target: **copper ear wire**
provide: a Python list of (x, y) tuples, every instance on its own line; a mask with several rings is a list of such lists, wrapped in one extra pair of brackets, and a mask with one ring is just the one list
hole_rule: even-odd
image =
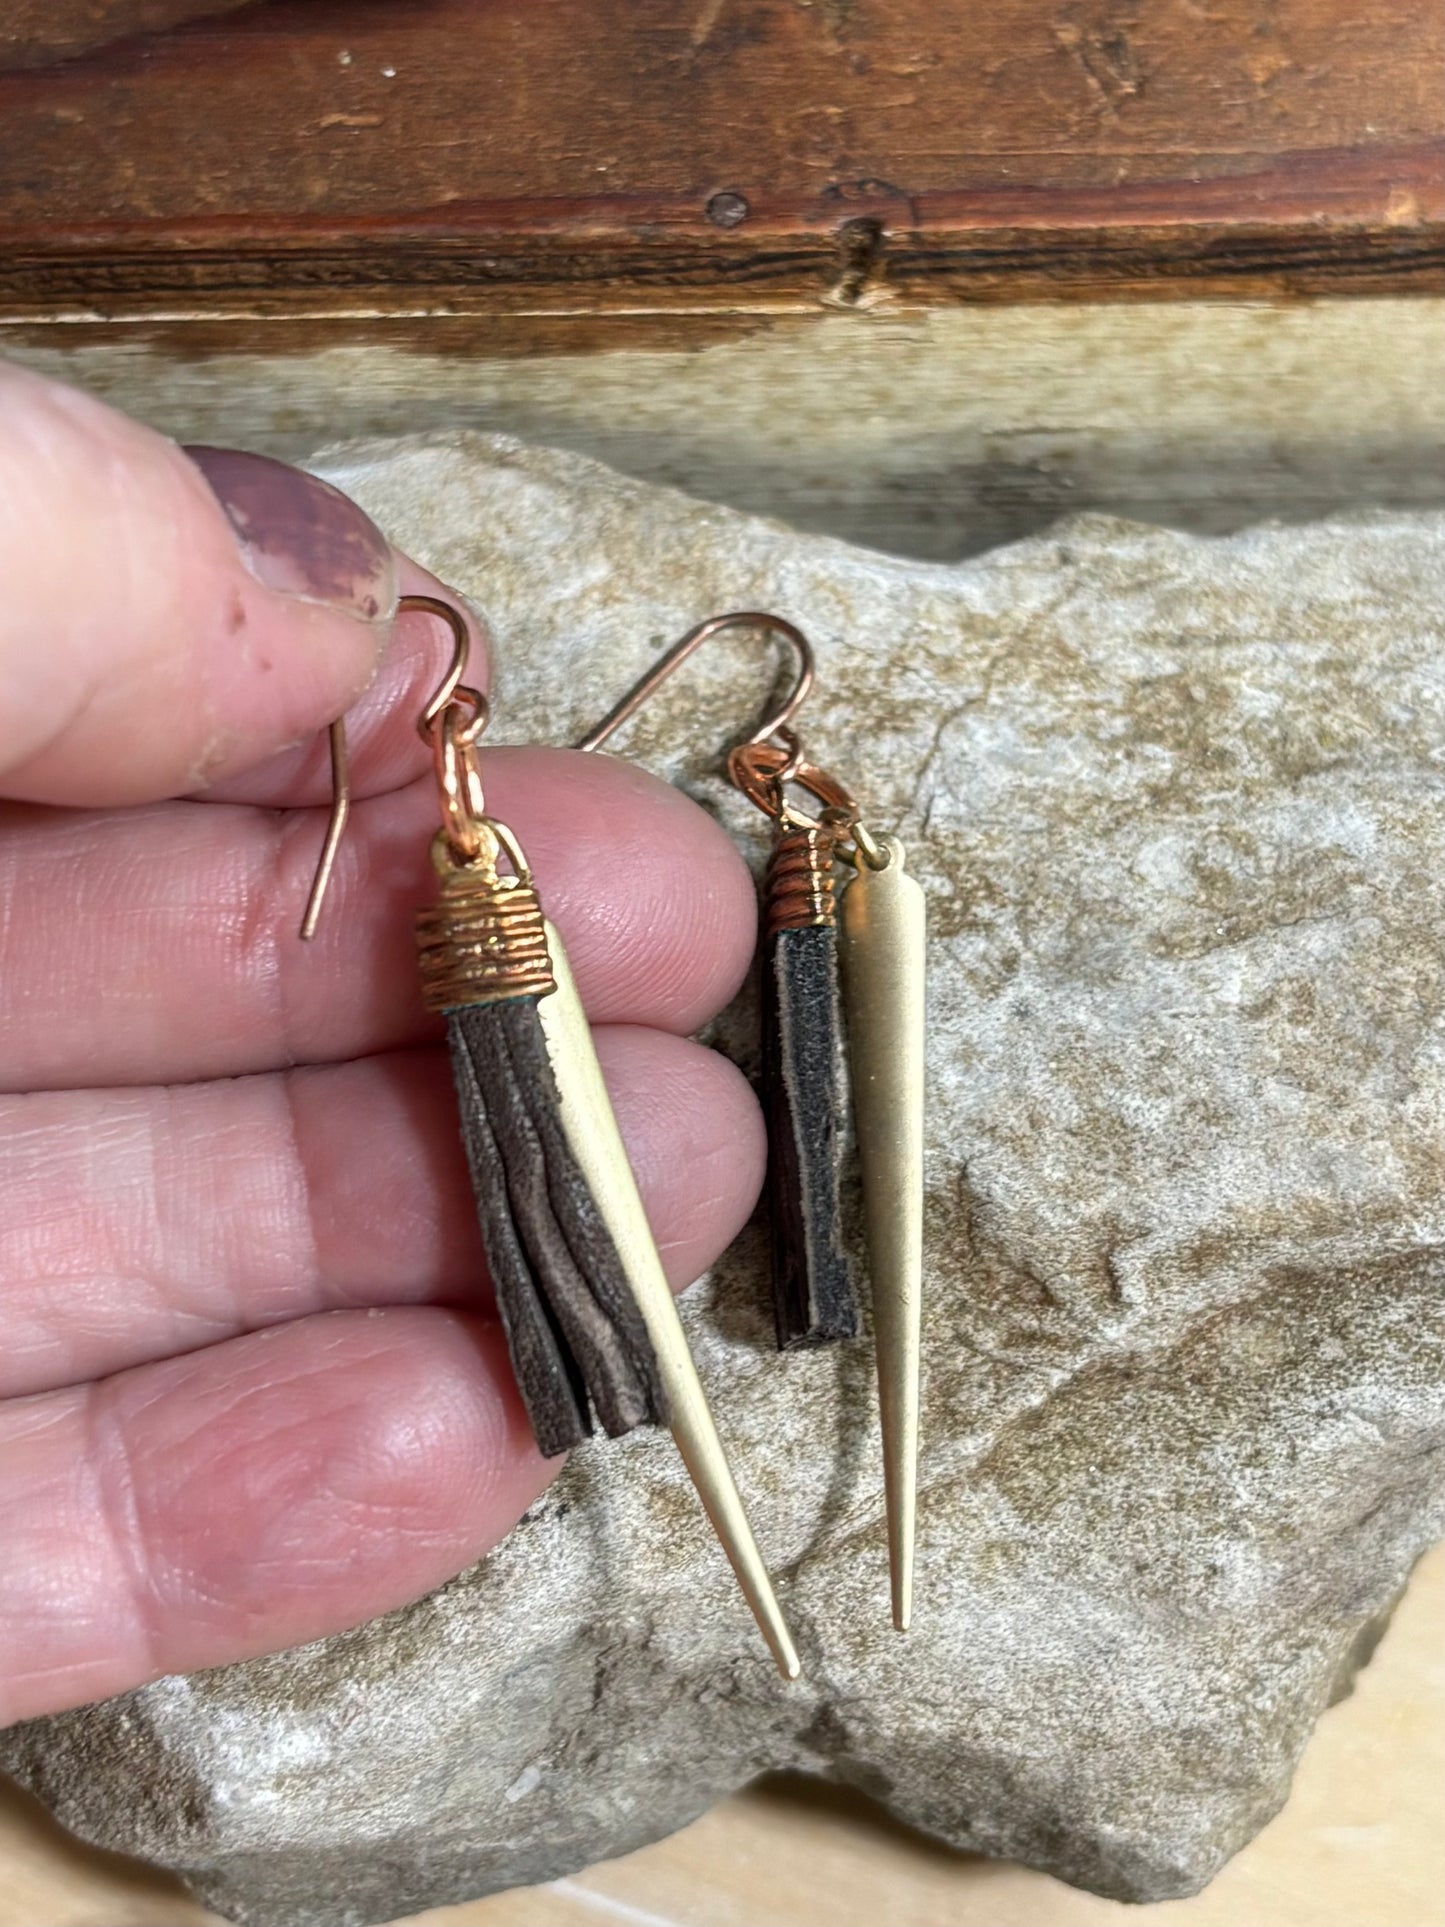
[[(696, 625), (672, 645), (575, 747), (588, 752), (600, 748), (706, 640), (731, 628), (749, 628), (781, 636), (797, 655), (798, 672), (786, 700), (727, 755), (728, 779), (761, 811), (787, 830), (831, 830), (836, 838), (851, 838), (860, 860), (881, 868), (887, 854), (860, 822), (857, 803), (837, 779), (808, 760), (792, 722), (813, 687), (816, 661), (811, 643), (798, 626), (770, 612), (736, 611), (714, 616)], [(811, 818), (788, 803), (785, 790), (792, 783), (805, 790), (823, 806), (821, 815)]]
[(328, 891), (340, 844), (350, 813), (350, 785), (348, 745), (344, 717), (335, 719), (329, 726), (328, 732), (333, 798), (325, 836), (304, 911), (299, 934), (304, 942), (314, 938), (324, 900)]
[(796, 733), (786, 730), (783, 743), (747, 742), (728, 753), (729, 780), (760, 810), (786, 828), (815, 827), (823, 818), (808, 818), (786, 801), (786, 787), (793, 783), (821, 803), (824, 812), (852, 824), (857, 808), (849, 792), (835, 777), (804, 758)]
[(643, 706), (679, 666), (710, 638), (733, 627), (759, 629), (782, 636), (795, 651), (799, 671), (789, 696), (776, 712), (762, 721), (746, 739), (746, 744), (757, 744), (788, 731), (788, 727), (810, 691), (816, 674), (812, 645), (796, 626), (774, 614), (752, 611), (735, 611), (714, 616), (696, 625), (671, 646), (590, 732), (574, 745), (585, 752), (598, 749)]
[[(441, 617), (451, 631), (454, 649), (447, 670), (417, 720), (418, 732), (433, 750), (447, 844), (462, 859), (475, 856), (483, 846), (487, 828), (476, 746), (490, 719), (486, 695), (462, 681), (470, 650), (470, 635), (464, 615), (450, 602), (424, 594), (401, 597), (397, 613), (418, 610)], [(351, 790), (345, 716), (336, 719), (328, 728), (333, 796), (328, 824), (300, 928), (302, 941), (314, 938), (350, 812)]]

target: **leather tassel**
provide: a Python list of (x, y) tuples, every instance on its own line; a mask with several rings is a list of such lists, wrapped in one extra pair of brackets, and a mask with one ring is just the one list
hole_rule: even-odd
[(569, 1451), (592, 1432), (592, 1414), (607, 1434), (616, 1437), (644, 1423), (667, 1423), (667, 1407), (650, 1341), (618, 1254), (560, 1124), (558, 1092), (534, 996), (451, 1008), (447, 1023), (462, 1131), (491, 1275), (519, 1389), (543, 1456)]
[(493, 864), (457, 868), (442, 852), (438, 903), (417, 919), (425, 1001), (446, 1016), (461, 1126), (488, 1263), (517, 1381), (539, 1448), (546, 1457), (569, 1450), (591, 1434), (594, 1418), (610, 1436), (670, 1417), (651, 1341), (618, 1251), (562, 1126), (558, 1088), (537, 1004), (556, 989), (540, 905), (529, 881), (499, 877)]
[(834, 904), (833, 867), (837, 837), (824, 825), (783, 830), (774, 848), (765, 889), (767, 932), (764, 943), (762, 996), (763, 1096), (769, 1136), (769, 1193), (775, 1321), (779, 1349), (846, 1339), (857, 1335), (859, 1318), (852, 1268), (843, 1241), (841, 1173), (848, 1136), (849, 1106)]

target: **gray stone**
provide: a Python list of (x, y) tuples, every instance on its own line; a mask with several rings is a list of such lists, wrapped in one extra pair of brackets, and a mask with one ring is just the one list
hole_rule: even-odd
[[(896, 561), (625, 481), (580, 459), (469, 437), (334, 451), (322, 463), (407, 546), (485, 605), (499, 635), (498, 736), (568, 740), (685, 624), (726, 606), (778, 608), (817, 639), (822, 676), (807, 724), (811, 749), (907, 839), (933, 903), (926, 1419), (916, 1630), (890, 1632), (868, 1349), (774, 1356), (756, 1231), (689, 1298), (688, 1324), (806, 1657), (800, 1686), (776, 1680), (664, 1437), (586, 1449), (491, 1558), (419, 1604), (324, 1644), (147, 1690), (7, 1735), (8, 1761), (77, 1832), (180, 1868), (214, 1907), (256, 1927), (340, 1927), (557, 1875), (661, 1836), (767, 1767), (836, 1776), (957, 1847), (1016, 1858), (1099, 1892), (1140, 1901), (1193, 1892), (1278, 1809), (1309, 1729), (1441, 1519), (1445, 1204), (1445, 520), (1389, 513), (1210, 540), (1087, 516), (957, 568)], [(767, 679), (754, 643), (706, 650), (626, 737), (625, 752), (684, 784), (761, 855), (760, 824), (720, 781), (715, 752)]]

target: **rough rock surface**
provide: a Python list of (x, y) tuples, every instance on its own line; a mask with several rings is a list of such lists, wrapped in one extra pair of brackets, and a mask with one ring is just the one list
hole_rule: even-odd
[[(553, 1876), (669, 1832), (765, 1767), (837, 1775), (957, 1846), (1017, 1858), (1100, 1892), (1143, 1901), (1197, 1889), (1281, 1804), (1297, 1754), (1365, 1630), (1440, 1524), (1445, 1413), (1440, 1354), (1445, 1195), (1445, 520), (1389, 514), (1210, 540), (1089, 517), (956, 568), (893, 561), (630, 483), (581, 460), (477, 438), (336, 450), (323, 462), (401, 541), (486, 606), (499, 636), (498, 734), (568, 740), (686, 623), (727, 606), (776, 607), (807, 626), (822, 659), (808, 741), (908, 841), (933, 903), (925, 1445), (916, 1631), (891, 1634), (868, 1349), (774, 1356), (759, 1237), (751, 1234), (688, 1303), (690, 1327), (806, 1658), (802, 1685), (776, 1680), (664, 1437), (585, 1450), (492, 1558), (410, 1609), (318, 1646), (148, 1690), (6, 1735), (5, 1758), (79, 1832), (180, 1867), (215, 1907), (257, 1927), (334, 1927)], [(719, 781), (714, 751), (767, 673), (743, 640), (705, 650), (624, 740), (625, 752), (684, 782), (761, 851), (756, 822)]]

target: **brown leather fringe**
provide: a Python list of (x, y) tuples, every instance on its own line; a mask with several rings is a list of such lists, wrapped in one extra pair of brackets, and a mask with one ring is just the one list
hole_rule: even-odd
[(840, 1179), (849, 1123), (836, 931), (829, 923), (809, 927), (776, 929), (765, 941), (763, 961), (763, 1083), (769, 1138), (769, 1187), (774, 1305), (779, 1349), (851, 1338), (857, 1334), (859, 1317), (850, 1263), (843, 1243)]
[(462, 1129), (488, 1262), (518, 1384), (541, 1453), (551, 1457), (580, 1443), (592, 1431), (592, 1415), (614, 1437), (646, 1422), (667, 1423), (667, 1407), (648, 1333), (611, 1237), (563, 1130), (556, 1084), (534, 996), (522, 996), (452, 1008), (446, 1014)]

